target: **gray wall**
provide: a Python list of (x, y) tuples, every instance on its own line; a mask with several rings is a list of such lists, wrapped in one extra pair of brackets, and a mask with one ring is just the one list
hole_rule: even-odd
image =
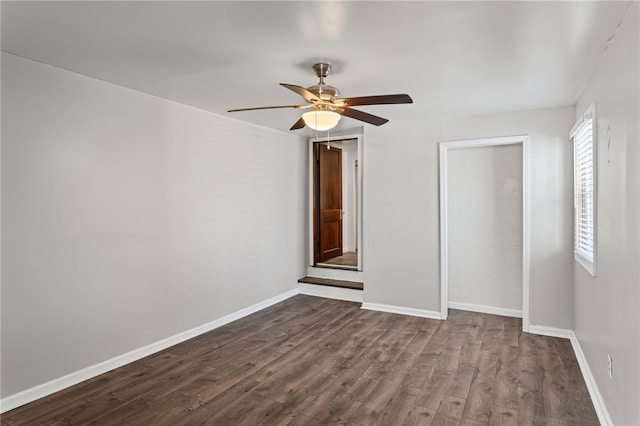
[(552, 109), (466, 117), (426, 118), (419, 122), (405, 122), (395, 119), (380, 128), (366, 127), (364, 148), (364, 260), (365, 302), (392, 305), (440, 312), (439, 218), (438, 177), (438, 142), (516, 135), (530, 135), (531, 207), (530, 320), (530, 324), (567, 328), (572, 328), (572, 278), (573, 274), (572, 245), (572, 151), (567, 137), (574, 120), (574, 108), (570, 106)]
[[(597, 208), (596, 255), (597, 277), (593, 277), (579, 264), (575, 262), (575, 331), (614, 424), (619, 425), (640, 425), (640, 316), (640, 142), (639, 125), (640, 110), (639, 4), (634, 1), (621, 27), (609, 45), (594, 75), (577, 103), (576, 116), (581, 115), (592, 102), (596, 104), (597, 152)], [(607, 354), (612, 354), (614, 368), (613, 379), (609, 379), (607, 372)]]
[(1, 384), (2, 398), (206, 323), (295, 288), (296, 279), (304, 275), (306, 247), (306, 189), (307, 157), (305, 141), (289, 134), (246, 124), (7, 54), (2, 54), (2, 229)]
[(522, 311), (523, 291), (522, 269), (523, 237), (522, 144), (455, 149), (450, 149), (447, 156), (448, 232), (448, 274), (449, 301), (454, 302)]

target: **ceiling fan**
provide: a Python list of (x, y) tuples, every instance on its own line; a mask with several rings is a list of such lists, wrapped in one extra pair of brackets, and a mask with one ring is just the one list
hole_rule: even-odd
[(408, 94), (397, 94), (341, 98), (339, 90), (332, 86), (325, 84), (324, 80), (331, 69), (331, 65), (326, 63), (317, 63), (312, 67), (319, 79), (318, 84), (306, 88), (291, 84), (280, 83), (280, 85), (302, 96), (307, 104), (257, 107), (236, 109), (232, 109), (227, 112), (234, 112), (265, 109), (292, 108), (297, 109), (312, 109), (303, 115), (289, 130), (303, 129), (306, 125), (315, 130), (327, 130), (335, 127), (342, 116), (348, 117), (378, 126), (385, 124), (390, 120), (352, 108), (354, 106), (390, 104), (401, 104), (414, 103)]

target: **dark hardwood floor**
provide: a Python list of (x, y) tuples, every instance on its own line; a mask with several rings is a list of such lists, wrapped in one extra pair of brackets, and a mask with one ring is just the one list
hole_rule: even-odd
[(569, 340), (522, 334), (520, 319), (451, 310), (449, 320), (441, 321), (363, 310), (353, 303), (300, 295), (154, 355), (112, 371), (2, 415), (2, 425), (74, 424), (181, 425), (201, 424), (222, 425), (318, 425), (337, 424), (360, 425), (584, 425), (599, 424)]

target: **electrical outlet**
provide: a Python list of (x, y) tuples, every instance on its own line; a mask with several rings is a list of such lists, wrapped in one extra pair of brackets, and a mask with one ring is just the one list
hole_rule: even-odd
[(613, 377), (613, 362), (612, 357), (609, 353), (607, 356), (607, 359), (608, 375), (611, 380)]

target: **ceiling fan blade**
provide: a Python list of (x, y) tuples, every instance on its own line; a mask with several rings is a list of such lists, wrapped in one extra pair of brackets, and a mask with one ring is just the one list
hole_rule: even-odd
[(306, 89), (300, 86), (296, 85), (288, 84), (284, 83), (280, 83), (280, 85), (293, 91), (301, 96), (308, 102), (313, 103), (317, 102), (321, 102), (321, 99)]
[(371, 124), (378, 126), (382, 125), (388, 122), (389, 120), (384, 118), (367, 113), (362, 111), (350, 108), (346, 108), (342, 111), (337, 111), (342, 115)]
[(393, 94), (389, 95), (366, 96), (336, 99), (335, 103), (339, 104), (339, 103), (343, 102), (347, 104), (347, 106), (372, 105), (391, 104), (402, 104), (413, 103), (412, 99), (409, 95), (405, 94)]
[(311, 106), (309, 105), (285, 105), (281, 106), (276, 106), (254, 107), (249, 108), (233, 109), (227, 111), (229, 112), (249, 111), (252, 110), (272, 109), (285, 108), (307, 108)]
[(306, 124), (302, 117), (288, 130), (295, 130), (303, 128), (307, 125)]

